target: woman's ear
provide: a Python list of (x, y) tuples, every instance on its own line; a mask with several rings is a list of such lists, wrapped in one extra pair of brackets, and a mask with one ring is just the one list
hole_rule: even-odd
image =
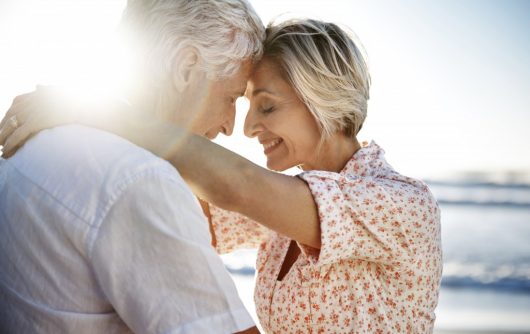
[(172, 72), (172, 81), (173, 85), (178, 92), (182, 93), (190, 83), (192, 79), (195, 74), (199, 69), (199, 57), (197, 49), (190, 47), (185, 47), (179, 51), (174, 60)]

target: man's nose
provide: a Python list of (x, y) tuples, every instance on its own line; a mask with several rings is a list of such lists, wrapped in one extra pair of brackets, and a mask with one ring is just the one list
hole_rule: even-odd
[(228, 136), (232, 136), (235, 120), (235, 108), (231, 113), (228, 118), (221, 126), (221, 131), (224, 135)]
[(263, 126), (261, 123), (259, 115), (254, 110), (250, 109), (247, 114), (245, 119), (244, 128), (244, 133), (247, 137), (252, 138), (258, 136), (263, 130)]
[(233, 129), (234, 125), (233, 122), (229, 122), (227, 121), (226, 123), (222, 125), (221, 130), (222, 133), (227, 136), (231, 136), (233, 133)]

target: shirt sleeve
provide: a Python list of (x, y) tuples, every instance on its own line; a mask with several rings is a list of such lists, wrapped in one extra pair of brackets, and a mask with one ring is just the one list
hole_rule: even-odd
[(321, 251), (300, 244), (302, 251), (319, 264), (324, 265), (347, 259), (356, 259), (398, 266), (405, 261), (409, 261), (417, 241), (421, 239), (421, 234), (430, 233), (422, 230), (434, 212), (435, 201), (428, 198), (430, 192), (424, 193), (414, 186), (409, 184), (365, 177), (361, 178), (350, 178), (336, 173), (316, 171), (299, 174), (300, 178), (307, 182), (318, 208), (321, 231)]
[(269, 229), (245, 216), (235, 212), (224, 210), (209, 203), (210, 207), (211, 221), (216, 240), (216, 249), (219, 254), (224, 254), (232, 252), (239, 249), (248, 249), (257, 248), (263, 242), (269, 238), (272, 231)]
[(145, 173), (129, 184), (115, 202), (99, 228), (91, 248), (91, 259), (95, 274), (103, 292), (121, 318), (136, 333), (235, 333), (255, 325), (239, 298), (234, 284), (220, 259), (210, 245), (208, 226), (197, 201), (182, 179), (175, 176)]

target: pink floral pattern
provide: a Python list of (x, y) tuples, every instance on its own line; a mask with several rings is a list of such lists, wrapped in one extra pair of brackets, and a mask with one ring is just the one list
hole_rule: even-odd
[(322, 235), (322, 248), (318, 250), (299, 244), (302, 253), (281, 282), (277, 278), (291, 240), (270, 230), (238, 214), (212, 207), (211, 212), (219, 252), (229, 252), (238, 248), (259, 247), (255, 293), (256, 310), (262, 326), (267, 333), (432, 333), (442, 270), (442, 259), (440, 233), (440, 212), (437, 204), (425, 183), (397, 174), (384, 158), (384, 151), (373, 142), (359, 150), (340, 173), (317, 171), (304, 172), (298, 176), (307, 182), (318, 206)]

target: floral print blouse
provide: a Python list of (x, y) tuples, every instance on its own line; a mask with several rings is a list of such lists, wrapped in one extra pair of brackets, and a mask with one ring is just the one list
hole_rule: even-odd
[(219, 253), (226, 253), (240, 248), (259, 247), (256, 267), (257, 272), (254, 296), (257, 314), (263, 329), (268, 333), (432, 333), (442, 270), (442, 258), (440, 232), (440, 212), (436, 201), (425, 184), (417, 180), (400, 175), (385, 160), (383, 150), (374, 142), (359, 149), (340, 173), (321, 171), (308, 171), (299, 175), (309, 186), (318, 208), (321, 227), (321, 250), (298, 244), (302, 252), (282, 281), (277, 279), (291, 240), (239, 214), (211, 207), (212, 222)]

